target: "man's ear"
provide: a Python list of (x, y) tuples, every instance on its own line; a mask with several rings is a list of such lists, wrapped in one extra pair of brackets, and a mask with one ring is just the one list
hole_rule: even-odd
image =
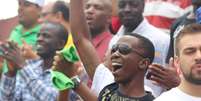
[(178, 56), (174, 56), (174, 62), (173, 60), (174, 65), (177, 70), (178, 73), (181, 74), (181, 68), (180, 61)]
[(37, 14), (40, 19), (40, 16), (42, 12), (42, 11), (41, 7), (36, 8), (38, 9), (38, 10)]
[(66, 42), (65, 40), (60, 40), (58, 44), (59, 48), (60, 49), (61, 49), (65, 46)]
[(139, 69), (144, 70), (146, 70), (150, 64), (150, 59), (146, 58), (142, 59), (139, 63), (138, 66), (139, 64), (138, 68), (139, 66)]

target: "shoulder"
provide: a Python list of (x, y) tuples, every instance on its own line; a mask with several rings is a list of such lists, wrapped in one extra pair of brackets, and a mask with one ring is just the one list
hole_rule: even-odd
[[(160, 39), (163, 38), (164, 39), (168, 39), (169, 41), (169, 35), (165, 33), (157, 28), (150, 24), (149, 23), (150, 29), (151, 32), (149, 32), (153, 34), (151, 35), (156, 37), (157, 36), (160, 37)], [(156, 36), (155, 36), (155, 35), (156, 35)]]
[(20, 24), (16, 26), (12, 29), (11, 34), (11, 35), (17, 32), (18, 31), (22, 30), (23, 26)]
[(98, 80), (99, 79), (106, 80), (103, 82), (109, 82), (107, 81), (108, 79), (111, 83), (111, 79), (113, 83), (114, 79), (114, 78), (111, 71), (103, 64), (99, 64), (95, 71), (94, 77), (93, 80)]
[(98, 99), (100, 100), (101, 99), (106, 99), (110, 97), (117, 89), (118, 88), (118, 84), (117, 83), (113, 83), (111, 84), (110, 84), (103, 88), (99, 95)]
[(20, 24), (19, 24), (13, 28), (15, 29), (13, 30), (19, 30), (23, 28), (24, 27)]
[(108, 66), (107, 68), (104, 64), (99, 64), (96, 69), (95, 72), (98, 72), (96, 73), (101, 72), (108, 72), (109, 71), (111, 73), (109, 69), (108, 70)]
[(177, 90), (177, 88), (174, 88), (170, 90), (162, 93), (159, 97), (158, 97), (153, 101), (170, 101), (171, 99), (174, 100), (172, 99), (176, 100), (176, 97), (179, 96)]
[(166, 42), (170, 40), (170, 39), (169, 35), (160, 30), (152, 25), (146, 20), (148, 19), (144, 19), (144, 20), (139, 26), (136, 31), (137, 33), (141, 34), (141, 35), (146, 37), (152, 41), (153, 42), (162, 41), (162, 42), (166, 41)]

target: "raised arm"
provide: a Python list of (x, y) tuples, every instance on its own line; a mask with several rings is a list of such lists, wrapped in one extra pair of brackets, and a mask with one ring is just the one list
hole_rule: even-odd
[(100, 60), (97, 55), (96, 51), (90, 40), (90, 34), (88, 26), (85, 19), (84, 9), (83, 11), (84, 0), (71, 0), (70, 3), (70, 20), (71, 30), (74, 40), (74, 42), (75, 44), (81, 59), (87, 72), (91, 79), (93, 79), (93, 77), (96, 67), (100, 64)]

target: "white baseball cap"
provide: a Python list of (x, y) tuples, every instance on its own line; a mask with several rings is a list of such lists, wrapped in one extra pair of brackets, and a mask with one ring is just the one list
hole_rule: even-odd
[(46, 0), (25, 0), (35, 4), (39, 5), (41, 7), (44, 5), (45, 1)]

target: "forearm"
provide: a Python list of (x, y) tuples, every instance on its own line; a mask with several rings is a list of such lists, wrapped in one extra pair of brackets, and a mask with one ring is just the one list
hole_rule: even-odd
[(89, 42), (88, 40), (83, 43), (79, 43), (81, 44), (77, 45), (77, 49), (82, 62), (87, 73), (92, 80), (96, 69), (96, 68), (100, 63), (100, 59), (98, 57), (95, 49), (91, 43), (92, 42)]
[(68, 101), (68, 98), (69, 90), (63, 90), (65, 91), (61, 91), (59, 92), (59, 96), (57, 100), (58, 101)]
[[(79, 94), (80, 97), (85, 101), (97, 101), (97, 96), (93, 93), (92, 92), (87, 86), (82, 83), (80, 83), (80, 85), (75, 89), (73, 90), (78, 94)], [(68, 101), (68, 98), (69, 90), (63, 90), (65, 91), (60, 91), (59, 94), (58, 100), (56, 101)]]
[(97, 97), (87, 86), (82, 83), (80, 83), (80, 84), (74, 91), (80, 95), (83, 99), (85, 101), (97, 101), (98, 98)]
[(71, 31), (73, 35), (74, 40), (75, 44), (77, 41), (82, 39), (83, 37), (83, 33), (86, 39), (87, 37), (90, 41), (90, 37), (91, 39), (89, 32), (90, 34), (88, 26), (85, 20), (86, 20), (83, 8), (85, 7), (83, 7), (84, 3), (84, 0), (71, 0), (70, 3), (70, 23)]
[[(85, 68), (91, 79), (93, 79), (93, 76), (96, 68), (99, 63), (100, 65), (100, 60), (97, 55), (96, 51), (88, 36), (90, 35), (87, 23), (85, 17), (83, 7), (84, 0), (71, 0), (70, 3), (70, 15), (71, 29), (73, 36), (74, 39), (76, 40), (75, 43), (77, 49), (80, 57), (83, 63)], [(86, 36), (82, 35), (84, 34), (88, 35)]]

